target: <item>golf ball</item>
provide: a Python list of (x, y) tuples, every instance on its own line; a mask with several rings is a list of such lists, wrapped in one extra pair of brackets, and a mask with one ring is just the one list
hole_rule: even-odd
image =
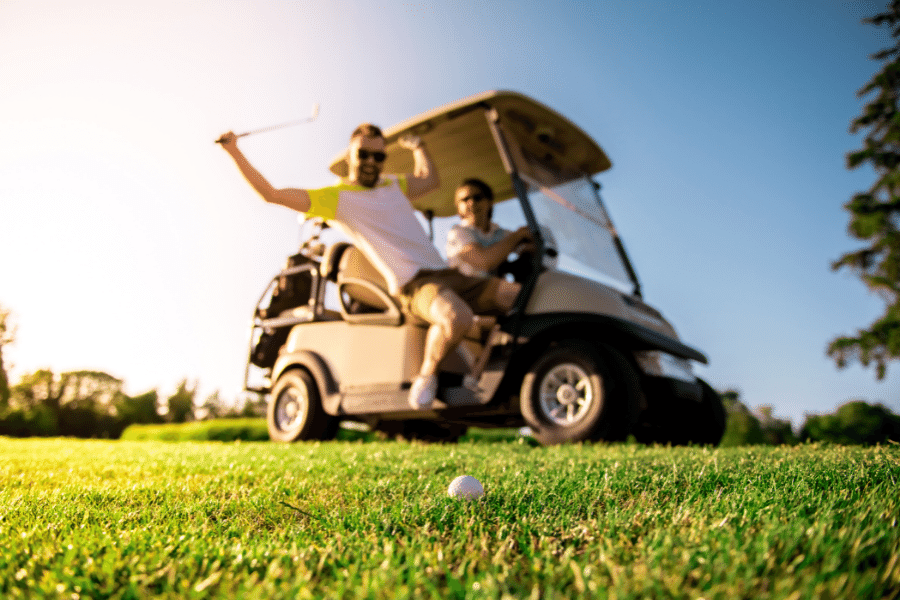
[(449, 496), (456, 498), (462, 498), (468, 500), (480, 498), (484, 495), (484, 489), (481, 483), (474, 477), (467, 475), (462, 475), (452, 481), (448, 489)]

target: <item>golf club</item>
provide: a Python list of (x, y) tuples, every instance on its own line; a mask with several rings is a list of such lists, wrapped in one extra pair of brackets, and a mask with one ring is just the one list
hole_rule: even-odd
[[(287, 122), (238, 134), (234, 137), (239, 138), (248, 136), (258, 134), (311, 122), (317, 119), (319, 111), (319, 105), (317, 102), (313, 107), (312, 115), (308, 118)], [(224, 138), (221, 137), (214, 142), (220, 144), (224, 142)]]

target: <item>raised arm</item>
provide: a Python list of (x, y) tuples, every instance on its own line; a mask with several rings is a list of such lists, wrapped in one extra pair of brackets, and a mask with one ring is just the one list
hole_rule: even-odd
[(438, 173), (423, 140), (416, 136), (405, 136), (397, 140), (400, 146), (412, 151), (414, 159), (414, 172), (407, 177), (407, 196), (411, 199), (427, 194), (437, 188), (440, 184)]
[(233, 132), (228, 132), (221, 137), (221, 145), (232, 158), (243, 176), (259, 195), (267, 202), (282, 205), (302, 213), (309, 211), (311, 205), (309, 196), (305, 190), (292, 188), (275, 188), (248, 160), (237, 146), (237, 138)]

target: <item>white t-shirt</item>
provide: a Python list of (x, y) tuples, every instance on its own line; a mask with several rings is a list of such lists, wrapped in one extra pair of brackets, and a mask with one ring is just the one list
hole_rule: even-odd
[(406, 187), (406, 176), (384, 175), (374, 188), (344, 183), (315, 190), (308, 190), (312, 206), (306, 214), (312, 217), (322, 217), (345, 233), (383, 275), (388, 284), (390, 293), (396, 295), (405, 284), (421, 269), (435, 270), (446, 269), (447, 265), (426, 233), (405, 193)]
[(464, 248), (473, 244), (483, 247), (488, 247), (500, 241), (510, 232), (492, 221), (488, 233), (476, 227), (459, 224), (454, 225), (448, 233), (446, 248), (449, 265), (470, 276), (489, 276), (488, 272), (477, 269), (472, 265), (461, 260), (458, 255)]
[[(459, 259), (458, 254), (467, 246), (474, 244), (484, 247), (490, 246), (502, 240), (510, 231), (501, 227), (495, 223), (491, 222), (489, 231), (485, 232), (478, 228), (461, 224), (457, 224), (452, 227), (448, 234), (446, 249), (450, 266), (456, 268), (465, 274), (472, 276), (487, 276), (491, 274), (477, 269), (475, 267)], [(557, 249), (557, 244), (551, 230), (543, 225), (539, 225), (546, 248)], [(556, 268), (558, 261), (558, 256), (545, 255), (543, 261), (544, 266), (551, 269)]]

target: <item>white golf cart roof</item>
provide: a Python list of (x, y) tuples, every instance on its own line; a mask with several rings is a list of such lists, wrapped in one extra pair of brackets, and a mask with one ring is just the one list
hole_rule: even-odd
[[(435, 217), (456, 215), (453, 195), (457, 186), (465, 178), (478, 177), (493, 187), (496, 202), (512, 198), (515, 192), (488, 121), (491, 108), (495, 111), (515, 165), (519, 172), (547, 186), (559, 184), (575, 176), (596, 174), (610, 168), (611, 164), (605, 153), (589, 135), (557, 112), (522, 94), (508, 91), (488, 91), (434, 109), (384, 130), (388, 156), (384, 169), (386, 173), (411, 173), (413, 169), (412, 153), (398, 146), (397, 141), (403, 134), (415, 134), (424, 140), (439, 172), (441, 184), (438, 189), (414, 201), (414, 207), (423, 212), (431, 211)], [(342, 178), (347, 175), (346, 151), (331, 161), (330, 170)]]

